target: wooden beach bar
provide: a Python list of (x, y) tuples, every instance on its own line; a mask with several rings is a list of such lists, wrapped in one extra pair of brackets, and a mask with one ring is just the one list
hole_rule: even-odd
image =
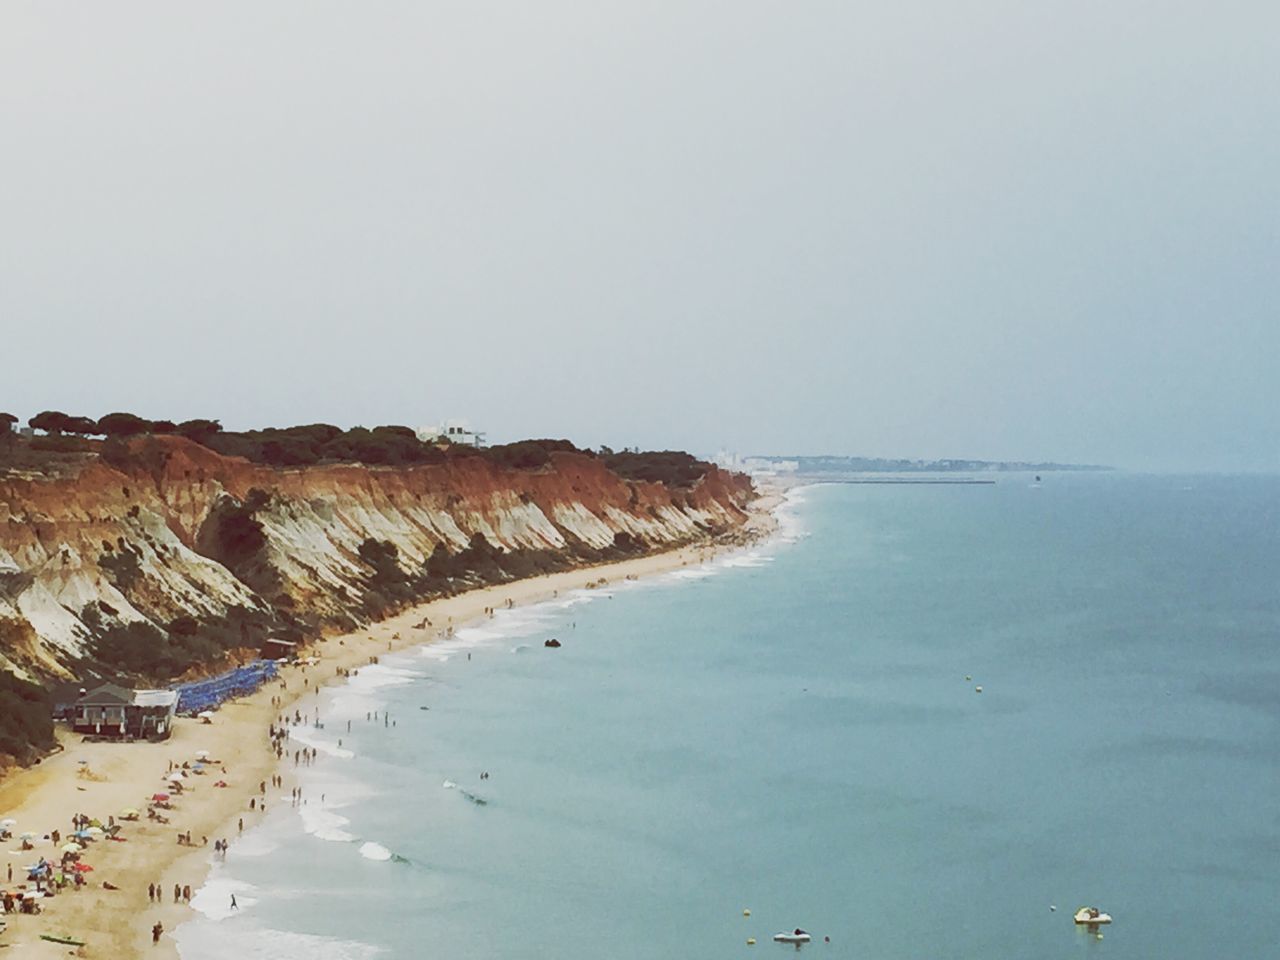
[(169, 690), (130, 690), (114, 684), (105, 684), (82, 694), (75, 702), (71, 722), (74, 731), (85, 734), (107, 737), (150, 739), (167, 739), (170, 735), (178, 701), (178, 692)]

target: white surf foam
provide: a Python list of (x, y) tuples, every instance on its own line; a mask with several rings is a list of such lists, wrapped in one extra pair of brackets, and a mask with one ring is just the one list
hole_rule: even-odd
[(668, 575), (671, 579), (693, 580), (698, 580), (713, 576), (716, 571), (703, 567), (685, 569), (674, 571)]
[(496, 609), (493, 615), (469, 622), (456, 628), (452, 635), (425, 644), (417, 650), (420, 657), (443, 663), (460, 653), (500, 644), (505, 646), (512, 640), (546, 632), (562, 624), (565, 611), (610, 595), (598, 590), (575, 590), (564, 595), (527, 606)]
[(384, 846), (375, 842), (370, 841), (362, 844), (358, 851), (363, 858), (375, 861), (389, 861), (392, 857), (391, 851)]
[[(260, 826), (237, 838), (230, 848), (229, 853), (237, 857), (263, 857), (275, 852), (280, 846), (280, 842), (273, 831), (269, 831)], [(276, 803), (287, 806), (289, 799), (281, 797)], [(270, 816), (274, 817), (275, 813), (273, 810)]]
[(174, 934), (182, 960), (224, 960), (228, 957), (235, 957), (239, 960), (371, 960), (384, 951), (375, 946), (356, 941), (283, 931), (260, 926), (249, 919), (242, 923), (229, 925), (203, 920), (182, 924)]
[[(203, 886), (196, 891), (191, 900), (192, 907), (205, 917), (216, 920), (224, 919), (251, 908), (259, 902), (259, 898), (252, 895), (258, 891), (253, 885), (224, 875), (220, 871), (216, 871), (209, 876)], [(232, 895), (236, 898), (237, 909), (232, 909), (231, 904)]]
[(349, 819), (334, 812), (309, 803), (297, 808), (305, 832), (323, 841), (347, 843), (355, 841), (356, 837), (343, 828), (349, 824)]
[(409, 666), (416, 661), (402, 656), (396, 658), (386, 657), (380, 663), (362, 667), (343, 684), (328, 692), (325, 704), (321, 711), (322, 719), (332, 722), (339, 722), (361, 718), (367, 713), (381, 709), (384, 702), (382, 691), (411, 684), (427, 675)]
[(782, 500), (773, 512), (778, 528), (775, 538), (784, 543), (794, 543), (808, 536), (808, 532), (796, 511), (807, 499), (807, 492), (814, 486), (813, 484), (788, 489), (784, 494)]
[(337, 746), (336, 740), (331, 740), (323, 728), (308, 726), (304, 724), (290, 726), (288, 730), (289, 738), (305, 746), (313, 748), (318, 752), (334, 758), (347, 759), (354, 757), (354, 753), (346, 748)]
[(718, 566), (729, 568), (758, 568), (766, 566), (774, 561), (773, 556), (763, 555), (752, 551), (744, 554), (732, 555), (717, 562)]

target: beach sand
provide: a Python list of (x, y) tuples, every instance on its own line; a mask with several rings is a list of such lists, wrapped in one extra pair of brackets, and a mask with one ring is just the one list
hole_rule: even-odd
[[(236, 842), (241, 819), (246, 831), (261, 819), (259, 784), (276, 774), (289, 775), (269, 747), (268, 727), (281, 713), (305, 710), (319, 687), (343, 679), (341, 673), (368, 665), (371, 657), (438, 639), (451, 623), (455, 628), (484, 617), (487, 608), (536, 603), (559, 593), (628, 578), (643, 578), (701, 562), (736, 547), (699, 545), (626, 561), (538, 577), (420, 604), (367, 628), (320, 640), (308, 652), (321, 658), (316, 666), (284, 666), (280, 678), (288, 688), (270, 682), (255, 694), (222, 705), (210, 724), (179, 717), (170, 740), (160, 743), (82, 743), (79, 736), (59, 732), (65, 749), (37, 766), (0, 781), (0, 818), (16, 819), (15, 835), (28, 830), (42, 836), (57, 828), (67, 839), (76, 813), (103, 820), (130, 807), (144, 811), (141, 821), (124, 823), (125, 842), (93, 841), (81, 859), (95, 867), (83, 889), (42, 900), (40, 916), (10, 916), (8, 930), (0, 936), (0, 952), (34, 960), (71, 955), (100, 958), (177, 957), (170, 933), (193, 914), (191, 906), (173, 901), (174, 884), (198, 890), (210, 869), (215, 838)], [(182, 796), (175, 795), (168, 825), (146, 819), (146, 798), (166, 790), (164, 779), (169, 762), (193, 761), (197, 750), (208, 750), (215, 761), (205, 775), (190, 777)], [(6, 890), (25, 880), (25, 867), (43, 855), (55, 862), (60, 854), (49, 840), (39, 840), (33, 851), (21, 851), (17, 839), (0, 844), (0, 883), (13, 865), (13, 882), (2, 884)], [(754, 540), (767, 535), (775, 526), (772, 512), (781, 500), (781, 489), (769, 488), (757, 499), (743, 533)], [(41, 933), (86, 940), (80, 949), (39, 940)], [(159, 920), (166, 931), (158, 946), (151, 943), (151, 927)], [(160, 884), (160, 903), (148, 902), (149, 883)], [(178, 843), (179, 832), (190, 832), (194, 848)], [(281, 790), (268, 787), (267, 797), (276, 802)], [(212, 786), (218, 778), (228, 781), (225, 790)], [(104, 890), (103, 881), (109, 881), (120, 889)], [(430, 619), (430, 629), (415, 627)]]

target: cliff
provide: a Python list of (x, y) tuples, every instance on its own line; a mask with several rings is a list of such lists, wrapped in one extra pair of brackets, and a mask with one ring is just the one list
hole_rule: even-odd
[(114, 456), (90, 455), (64, 462), (58, 470), (0, 472), (0, 667), (31, 678), (126, 672), (162, 679), (215, 662), (236, 648), (253, 648), (268, 632), (304, 637), (327, 628), (348, 628), (409, 601), (529, 574), (734, 534), (742, 527), (753, 491), (747, 478), (710, 468), (688, 488), (626, 480), (588, 453), (556, 451), (537, 469), (510, 468), (480, 456), (450, 456), (444, 463), (393, 467), (325, 463), (288, 470), (224, 455), (176, 435), (136, 438)]

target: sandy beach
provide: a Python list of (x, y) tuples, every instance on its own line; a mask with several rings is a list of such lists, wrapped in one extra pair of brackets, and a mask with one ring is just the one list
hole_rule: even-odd
[[(268, 803), (288, 802), (292, 764), (278, 764), (267, 731), (280, 714), (304, 709), (319, 687), (338, 681), (382, 654), (439, 639), (450, 628), (483, 618), (488, 609), (537, 603), (564, 591), (603, 586), (618, 580), (651, 576), (708, 560), (736, 546), (707, 544), (515, 582), (420, 604), (367, 628), (318, 641), (308, 650), (320, 663), (284, 666), (278, 683), (269, 683), (253, 695), (223, 704), (210, 724), (180, 717), (169, 740), (159, 743), (82, 743), (79, 736), (59, 731), (64, 750), (35, 767), (0, 781), (0, 819), (15, 819), (14, 833), (35, 832), (35, 849), (22, 851), (16, 838), (0, 844), (0, 881), (6, 881), (10, 865), (14, 876), (3, 888), (11, 890), (26, 877), (25, 867), (43, 856), (56, 862), (59, 849), (46, 835), (59, 829), (65, 843), (77, 813), (105, 821), (128, 808), (146, 809), (146, 798), (164, 789), (169, 765), (195, 761), (197, 751), (208, 751), (212, 759), (204, 776), (191, 776), (181, 796), (174, 795), (167, 825), (146, 818), (123, 824), (123, 842), (96, 840), (81, 857), (94, 868), (83, 888), (41, 900), (41, 915), (8, 916), (8, 929), (0, 937), (0, 956), (44, 957), (177, 957), (170, 933), (191, 916), (192, 908), (174, 897), (175, 886), (198, 890), (207, 875), (218, 838), (235, 843), (241, 828), (248, 830), (263, 816), (261, 784), (282, 775), (284, 786), (265, 790)], [(767, 535), (776, 526), (772, 513), (781, 500), (781, 489), (769, 488), (752, 505), (752, 516), (741, 533), (753, 540)], [(87, 943), (82, 949), (40, 940), (42, 934), (73, 937)], [(152, 944), (151, 927), (159, 921), (166, 931), (158, 944)], [(148, 899), (148, 885), (159, 884), (159, 903)], [(213, 786), (219, 778), (227, 782), (226, 789)], [(189, 832), (191, 847), (178, 839)], [(119, 889), (104, 889), (104, 880)]]

